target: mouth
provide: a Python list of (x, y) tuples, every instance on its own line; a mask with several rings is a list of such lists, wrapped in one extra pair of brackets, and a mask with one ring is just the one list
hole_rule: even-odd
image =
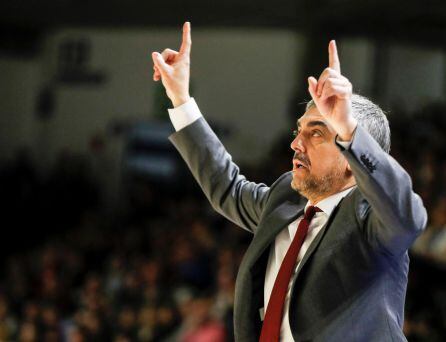
[(297, 159), (294, 159), (293, 162), (293, 171), (295, 171), (299, 169), (308, 169), (308, 165), (307, 165), (301, 161)]

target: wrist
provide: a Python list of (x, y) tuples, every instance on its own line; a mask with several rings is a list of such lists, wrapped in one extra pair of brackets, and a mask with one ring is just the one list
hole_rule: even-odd
[(338, 132), (338, 140), (341, 141), (351, 141), (352, 139), (358, 123), (356, 119), (352, 117), (349, 121), (345, 126), (342, 131)]
[(172, 103), (174, 108), (178, 107), (185, 103), (189, 101), (191, 97), (189, 96), (191, 95), (186, 95), (184, 96), (183, 96), (171, 99)]

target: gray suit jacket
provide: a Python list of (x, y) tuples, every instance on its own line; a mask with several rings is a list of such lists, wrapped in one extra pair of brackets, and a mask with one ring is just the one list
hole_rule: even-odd
[[(406, 341), (402, 330), (409, 261), (407, 249), (424, 228), (427, 220), (426, 211), (419, 196), (413, 192), (410, 177), (394, 159), (384, 152), (371, 136), (359, 125), (349, 150), (339, 147), (351, 165), (358, 187), (340, 202), (309, 248), (299, 266), (291, 294), (289, 312), (290, 327), (295, 341)], [(253, 238), (240, 266), (236, 281), (234, 315), (235, 341), (258, 341), (262, 323), (259, 312), (264, 305), (264, 280), (269, 251), (277, 234), (302, 213), (306, 200), (290, 188), (291, 172), (285, 173), (270, 187), (247, 181), (204, 119), (200, 118), (190, 125), (173, 134), (170, 139), (182, 156), (215, 209), (236, 224), (253, 233)]]

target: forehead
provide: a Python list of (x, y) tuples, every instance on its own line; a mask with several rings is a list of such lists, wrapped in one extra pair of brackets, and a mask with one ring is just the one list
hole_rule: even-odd
[(299, 119), (298, 117), (297, 124), (299, 125), (303, 125), (308, 122), (311, 121), (320, 121), (326, 123), (325, 119), (324, 118), (320, 113), (316, 107), (317, 106), (313, 106), (307, 110)]
[(318, 125), (319, 126), (326, 127), (329, 131), (334, 133), (334, 131), (330, 125), (318, 110), (316, 107), (317, 106), (313, 106), (305, 112), (297, 121), (297, 126), (300, 127), (310, 126), (314, 126)]

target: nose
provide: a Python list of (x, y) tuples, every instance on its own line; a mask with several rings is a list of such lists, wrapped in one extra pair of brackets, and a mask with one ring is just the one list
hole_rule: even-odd
[(304, 143), (300, 134), (297, 134), (291, 143), (290, 148), (296, 152), (300, 152), (304, 153), (305, 151), (305, 147)]

